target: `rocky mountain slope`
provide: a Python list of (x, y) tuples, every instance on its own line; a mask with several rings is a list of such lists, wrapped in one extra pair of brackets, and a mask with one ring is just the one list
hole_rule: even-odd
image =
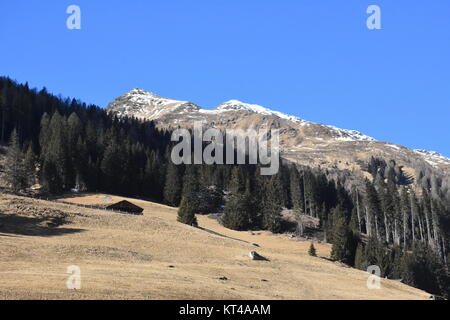
[(450, 159), (437, 153), (423, 150), (413, 150), (397, 144), (379, 141), (354, 130), (347, 130), (308, 121), (256, 105), (233, 100), (224, 103), (211, 110), (203, 109), (191, 102), (174, 100), (161, 97), (141, 89), (134, 89), (119, 97), (107, 106), (107, 110), (120, 116), (130, 116), (155, 121), (157, 126), (166, 128), (189, 127), (193, 126), (194, 121), (204, 121), (206, 128), (213, 127), (221, 129), (253, 129), (276, 128), (280, 129), (280, 144), (282, 157), (300, 164), (331, 169), (349, 170), (355, 172), (362, 173), (362, 163), (366, 162), (373, 156), (396, 161), (398, 165), (404, 166), (404, 171), (416, 178), (420, 172), (431, 172), (437, 176), (444, 177), (450, 177)]

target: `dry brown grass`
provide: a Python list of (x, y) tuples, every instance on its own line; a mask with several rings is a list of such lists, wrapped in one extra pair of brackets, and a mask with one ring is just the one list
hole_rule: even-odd
[[(310, 243), (306, 241), (296, 241), (282, 235), (274, 235), (267, 232), (237, 232), (222, 227), (217, 221), (206, 216), (198, 216), (199, 226), (221, 234), (217, 235), (176, 222), (176, 209), (146, 201), (131, 199), (131, 201), (144, 208), (144, 216), (133, 216), (101, 210), (88, 209), (67, 205), (0, 194), (0, 299), (7, 299), (427, 299), (429, 294), (394, 281), (383, 279), (381, 290), (370, 290), (366, 288), (367, 273), (349, 268), (325, 259), (329, 256), (330, 246), (326, 244), (315, 244), (319, 257), (311, 257), (306, 254)], [(81, 268), (82, 290), (68, 290), (65, 285), (68, 275), (65, 268), (70, 265), (77, 265)], [(30, 205), (34, 211), (57, 210), (64, 213), (64, 224), (53, 226), (38, 214), (21, 209)], [(95, 194), (63, 199), (74, 203), (93, 204), (105, 204), (104, 195)], [(251, 261), (247, 255), (253, 249), (271, 261)], [(11, 229), (10, 223), (16, 223), (13, 214), (29, 220), (20, 221), (20, 226)], [(110, 203), (125, 198), (112, 196)], [(218, 280), (224, 276), (229, 280)]]

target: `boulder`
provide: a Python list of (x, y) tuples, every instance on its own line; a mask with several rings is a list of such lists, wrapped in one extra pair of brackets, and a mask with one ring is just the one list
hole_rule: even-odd
[(255, 251), (251, 251), (250, 253), (249, 251), (249, 257), (253, 260), (268, 261), (270, 260), (260, 255)]

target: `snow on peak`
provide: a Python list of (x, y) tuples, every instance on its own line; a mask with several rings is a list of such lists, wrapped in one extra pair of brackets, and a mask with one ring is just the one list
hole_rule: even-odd
[(177, 110), (178, 112), (191, 111), (199, 109), (197, 106), (187, 101), (183, 101), (165, 98), (142, 89), (135, 88), (119, 97), (107, 106), (107, 109), (115, 113), (119, 116), (124, 116), (131, 115), (140, 118), (151, 120), (155, 119), (163, 115)]
[(365, 135), (360, 132), (356, 130), (351, 130), (338, 128), (334, 126), (327, 125), (326, 127), (331, 128), (337, 135), (334, 140), (343, 141), (378, 141), (372, 137)]
[[(182, 101), (165, 98), (141, 89), (135, 88), (118, 98), (108, 106), (109, 110), (113, 111), (120, 116), (130, 115), (151, 120), (156, 119), (170, 113), (184, 114), (189, 115), (193, 112), (208, 115), (219, 114), (225, 112), (242, 112), (253, 113), (275, 117), (293, 122), (299, 125), (307, 125), (314, 124), (300, 118), (269, 109), (259, 105), (247, 103), (237, 100), (230, 100), (221, 104), (215, 108), (211, 110), (202, 109), (196, 105), (187, 101)], [(350, 130), (342, 129), (332, 126), (324, 126), (333, 132), (333, 136), (336, 141), (377, 141), (373, 138), (365, 135), (355, 130)]]
[(178, 103), (186, 103), (186, 101), (182, 101), (165, 98), (148, 91), (136, 88), (135, 88), (130, 91), (124, 95), (122, 97), (126, 98), (131, 101), (137, 103), (151, 105), (162, 105)]
[[(263, 107), (259, 105), (245, 103), (238, 100), (230, 100), (220, 105), (214, 109), (216, 112), (239, 111), (245, 111), (274, 116), (294, 122), (300, 124), (304, 125), (310, 123), (310, 122), (304, 120), (294, 116), (289, 115)], [(336, 133), (335, 140), (342, 141), (377, 141), (373, 138), (365, 135), (355, 130), (350, 130), (342, 129), (332, 126), (326, 126), (334, 132)]]
[(276, 111), (254, 104), (245, 103), (238, 100), (230, 100), (224, 103), (212, 110), (219, 112), (236, 111), (244, 111), (256, 113), (261, 114), (274, 116), (299, 123), (307, 122), (297, 117), (292, 116)]

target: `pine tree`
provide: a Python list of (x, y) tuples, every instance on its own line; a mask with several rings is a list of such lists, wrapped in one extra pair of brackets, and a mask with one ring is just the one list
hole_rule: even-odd
[(26, 152), (24, 160), (24, 167), (27, 177), (26, 182), (28, 186), (30, 186), (36, 183), (36, 169), (37, 157), (33, 150), (33, 147), (31, 143), (30, 143)]
[(366, 180), (366, 222), (367, 234), (370, 236), (374, 236), (378, 239), (380, 239), (380, 235), (378, 226), (380, 223), (380, 218), (382, 214), (381, 204), (378, 193), (373, 184), (368, 180)]
[(358, 243), (355, 254), (354, 267), (358, 269), (362, 269), (363, 257), (363, 248), (362, 243)]
[(249, 227), (249, 223), (250, 217), (249, 212), (251, 209), (247, 201), (246, 197), (237, 195), (235, 196), (233, 195), (226, 201), (222, 218), (222, 224), (227, 228), (235, 230), (247, 230)]
[(369, 238), (364, 248), (364, 252), (362, 266), (363, 270), (367, 268), (368, 266), (373, 265), (379, 266), (381, 270), (381, 276), (385, 277), (385, 271), (388, 267), (388, 263), (386, 253), (380, 242), (374, 237), (369, 237)]
[(199, 192), (200, 188), (199, 180), (197, 170), (195, 166), (195, 165), (190, 164), (192, 165), (187, 165), (184, 174), (183, 178), (183, 182), (182, 195), (185, 196), (192, 196)]
[(72, 112), (67, 121), (67, 135), (66, 139), (67, 143), (67, 180), (66, 182), (68, 187), (78, 187), (77, 175), (76, 166), (78, 158), (78, 150), (77, 148), (78, 140), (81, 136), (82, 130), (82, 125), (80, 120), (76, 113)]
[(178, 167), (170, 161), (168, 165), (167, 170), (164, 189), (164, 202), (169, 205), (175, 207), (179, 205), (181, 197), (182, 185), (181, 187), (182, 182), (179, 171)]
[(406, 188), (403, 188), (400, 198), (401, 219), (402, 223), (402, 236), (403, 242), (402, 244), (404, 249), (408, 249), (407, 248), (409, 241), (409, 234), (410, 226), (409, 221), (411, 209), (410, 202), (410, 197)]
[(184, 196), (183, 196), (181, 200), (180, 206), (178, 210), (178, 216), (177, 221), (186, 224), (193, 226), (197, 226), (198, 225), (197, 220), (195, 216), (196, 200), (192, 198)]
[(103, 179), (103, 186), (104, 190), (112, 193), (116, 193), (120, 192), (119, 188), (121, 183), (121, 174), (123, 174), (124, 163), (123, 162), (123, 156), (120, 151), (116, 141), (112, 139), (105, 149), (104, 155), (101, 164), (101, 168)]
[(74, 169), (75, 173), (75, 188), (79, 190), (85, 190), (94, 184), (90, 182), (91, 178), (89, 172), (90, 171), (89, 164), (89, 155), (86, 143), (80, 135), (77, 140), (75, 147), (76, 152), (75, 153), (73, 160)]
[(309, 248), (308, 253), (311, 256), (315, 257), (317, 256), (315, 247), (314, 246), (312, 242)]
[(266, 180), (264, 187), (263, 199), (262, 204), (262, 208), (263, 222), (264, 228), (274, 233), (278, 233), (281, 232), (281, 213), (282, 209), (281, 202), (281, 194), (280, 190), (281, 186), (280, 184), (279, 177), (275, 175)]
[(11, 135), (8, 149), (6, 155), (5, 163), (4, 167), (5, 175), (6, 180), (10, 187), (12, 191), (17, 192), (26, 187), (27, 178), (27, 174), (24, 161), (24, 156), (22, 152), (18, 136), (16, 130), (14, 130)]
[(55, 112), (50, 120), (49, 127), (41, 133), (46, 136), (47, 140), (39, 138), (42, 144), (41, 160), (42, 164), (42, 178), (44, 187), (51, 193), (61, 193), (67, 186), (68, 177), (67, 175), (68, 171), (67, 167), (68, 163), (67, 142), (65, 134), (65, 119), (57, 112)]
[(229, 183), (229, 191), (234, 195), (242, 194), (245, 190), (245, 183), (241, 167), (237, 166), (234, 166), (231, 172), (231, 177)]
[(442, 263), (434, 251), (429, 249), (425, 244), (418, 244), (414, 249), (412, 253), (405, 253), (402, 259), (402, 277), (405, 283), (424, 290), (433, 294), (441, 295), (445, 298), (449, 298), (450, 279), (448, 271)]
[(297, 232), (299, 236), (303, 236), (304, 227), (303, 224), (303, 210), (304, 204), (303, 197), (300, 185), (300, 175), (298, 171), (295, 167), (292, 167), (291, 172), (290, 183), (290, 187), (292, 208), (295, 213), (297, 224)]
[(341, 209), (337, 208), (333, 210), (333, 219), (334, 223), (331, 256), (332, 260), (341, 261), (349, 264), (355, 261), (351, 259), (352, 255), (352, 241), (351, 233), (346, 223)]
[(2, 120), (1, 123), (1, 134), (0, 139), (1, 143), (5, 143), (6, 127), (6, 123), (8, 111), (9, 111), (7, 99), (7, 94), (6, 87), (5, 87), (1, 90), (0, 99), (0, 104), (2, 112), (1, 113)]
[(163, 180), (165, 179), (163, 172), (164, 168), (160, 163), (159, 155), (153, 151), (148, 155), (146, 162), (144, 174), (144, 179), (143, 194), (153, 200), (158, 202), (162, 201), (162, 192), (164, 188)]

